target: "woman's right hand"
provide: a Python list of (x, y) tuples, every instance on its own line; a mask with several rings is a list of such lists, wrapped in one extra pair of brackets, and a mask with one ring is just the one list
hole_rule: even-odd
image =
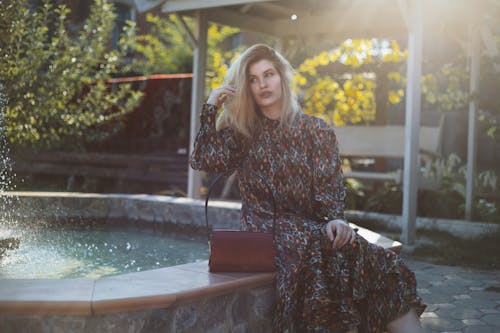
[(211, 104), (217, 106), (217, 108), (220, 108), (225, 101), (229, 98), (234, 96), (236, 92), (236, 89), (228, 85), (224, 85), (211, 91), (211, 92), (207, 101), (207, 104)]

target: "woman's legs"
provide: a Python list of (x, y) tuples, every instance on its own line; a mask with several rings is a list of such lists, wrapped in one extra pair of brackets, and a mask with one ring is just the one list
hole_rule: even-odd
[(400, 317), (394, 320), (387, 325), (387, 328), (390, 333), (425, 333), (421, 325), (418, 317), (414, 308), (411, 308), (407, 313)]

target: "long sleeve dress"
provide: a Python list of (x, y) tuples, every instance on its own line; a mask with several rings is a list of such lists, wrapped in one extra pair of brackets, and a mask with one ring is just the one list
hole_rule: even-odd
[(276, 264), (277, 301), (274, 323), (274, 332), (344, 332), (361, 324), (369, 332), (384, 332), (388, 323), (414, 307), (420, 315), (426, 307), (417, 295), (415, 276), (395, 253), (368, 242), (357, 234), (354, 244), (348, 244), (340, 249), (334, 249), (326, 234), (325, 224), (330, 220), (344, 217), (346, 191), (344, 186), (337, 141), (334, 130), (320, 119), (303, 114), (297, 117), (290, 128), (282, 128), (279, 122), (262, 116), (259, 131), (250, 142), (241, 138), (230, 127), (217, 131), (215, 126), (217, 109), (214, 105), (204, 104), (201, 115), (201, 125), (190, 161), (194, 169), (217, 173), (237, 169), (242, 200), (241, 226), (243, 230), (260, 231), (271, 231), (274, 211), (269, 196), (273, 195), (276, 202), (278, 217), (275, 233), (277, 257)]

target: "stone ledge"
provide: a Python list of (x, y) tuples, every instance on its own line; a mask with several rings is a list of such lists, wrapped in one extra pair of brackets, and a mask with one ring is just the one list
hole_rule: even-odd
[[(473, 239), (496, 232), (500, 232), (500, 224), (471, 221), (458, 220), (423, 217), (417, 217), (416, 224), (417, 230), (436, 230), (445, 232), (455, 237), (466, 239)], [(356, 211), (347, 211), (346, 214), (347, 218), (359, 221), (364, 221), (363, 224), (373, 227), (388, 228), (392, 230), (401, 231), (402, 221), (402, 217), (399, 215), (386, 214), (370, 212)]]
[[(204, 228), (204, 201), (186, 198), (151, 195), (103, 194), (56, 192), (1, 192), (0, 196), (12, 197), (9, 203), (9, 208), (13, 210), (14, 215), (25, 218), (34, 217), (74, 217), (121, 218), (156, 223), (170, 222), (180, 225), (191, 225)], [(500, 224), (444, 219), (417, 217), (416, 226), (418, 230), (437, 230), (446, 232), (456, 237), (467, 239), (473, 239), (494, 232), (500, 232)], [(214, 200), (210, 202), (209, 215), (209, 222), (219, 228), (239, 228), (239, 211), (241, 207), (240, 203)], [(358, 211), (346, 211), (347, 218), (365, 226), (385, 228), (400, 231), (402, 223), (401, 215), (396, 215)], [(55, 207), (51, 210), (43, 209), (46, 207)]]
[(240, 290), (274, 284), (274, 273), (222, 273), (214, 274), (208, 272), (208, 261), (199, 262), (147, 271), (113, 276), (95, 280), (85, 279), (66, 279), (54, 280), (50, 279), (0, 280), (0, 313), (7, 314), (36, 314), (88, 316), (122, 312), (138, 311), (148, 309), (167, 308), (175, 304), (191, 302), (201, 298), (211, 297), (236, 292)]

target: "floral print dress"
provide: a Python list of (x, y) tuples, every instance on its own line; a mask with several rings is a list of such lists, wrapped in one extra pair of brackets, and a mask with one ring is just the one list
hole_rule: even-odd
[(412, 306), (420, 315), (426, 307), (417, 295), (415, 276), (395, 253), (368, 242), (358, 235), (353, 244), (348, 244), (340, 249), (333, 249), (324, 229), (329, 220), (344, 217), (346, 191), (344, 186), (337, 141), (334, 130), (320, 119), (303, 114), (298, 115), (290, 128), (282, 128), (279, 122), (262, 116), (260, 130), (251, 142), (242, 139), (229, 127), (216, 132), (216, 106), (204, 104), (201, 115), (201, 125), (191, 158), (191, 166), (195, 169), (215, 173), (237, 170), (242, 201), (241, 229), (256, 231), (271, 231), (274, 212), (270, 195), (274, 196), (278, 216), (275, 232), (277, 256), (276, 261), (277, 301), (273, 332), (344, 332), (355, 327), (361, 327), (368, 332), (385, 332), (387, 323), (406, 313)]

